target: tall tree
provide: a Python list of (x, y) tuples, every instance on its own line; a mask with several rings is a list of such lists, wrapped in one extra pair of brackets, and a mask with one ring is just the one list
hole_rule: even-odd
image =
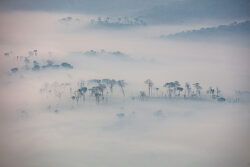
[(189, 97), (191, 92), (191, 88), (190, 84), (186, 82), (185, 85), (185, 97)]
[(166, 87), (168, 91), (168, 95), (171, 99), (172, 95), (173, 91), (174, 93), (175, 83), (173, 82), (168, 82), (164, 84), (163, 87)]
[(87, 91), (87, 87), (80, 87), (80, 89), (78, 89), (79, 92), (83, 100), (84, 102), (85, 100), (85, 94)]
[(105, 84), (100, 83), (98, 87), (99, 91), (101, 92), (101, 96), (104, 97), (104, 91), (106, 88)]
[(200, 96), (201, 95), (201, 91), (202, 87), (201, 88), (200, 83), (194, 83), (193, 85), (196, 91), (196, 95)]
[(123, 80), (118, 80), (117, 83), (120, 88), (121, 88), (123, 96), (125, 96), (124, 87), (127, 85), (125, 81)]
[(216, 88), (216, 95), (218, 98), (221, 92), (217, 86)]
[(153, 84), (152, 80), (148, 79), (145, 81), (143, 82), (148, 85), (148, 95), (151, 96), (152, 94), (152, 90)]
[(113, 88), (116, 83), (116, 80), (112, 79), (102, 79), (102, 81), (101, 82), (107, 86), (108, 87), (109, 87), (111, 93), (113, 93)]
[(155, 88), (156, 92), (156, 95), (158, 98), (159, 94), (159, 88), (157, 87)]
[(174, 92), (175, 97), (176, 95), (177, 88), (181, 86), (179, 82), (180, 81), (174, 81), (174, 83), (173, 89), (175, 90), (173, 90)]

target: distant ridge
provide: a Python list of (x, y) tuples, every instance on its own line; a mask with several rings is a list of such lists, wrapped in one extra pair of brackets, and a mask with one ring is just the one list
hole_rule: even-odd
[(166, 35), (162, 35), (161, 38), (166, 39), (198, 39), (216, 37), (246, 37), (250, 36), (250, 21), (248, 20), (249, 21), (239, 22), (241, 23), (236, 22), (226, 25), (220, 25), (216, 27), (212, 27), (202, 28), (196, 30), (192, 30), (184, 31), (173, 34)]

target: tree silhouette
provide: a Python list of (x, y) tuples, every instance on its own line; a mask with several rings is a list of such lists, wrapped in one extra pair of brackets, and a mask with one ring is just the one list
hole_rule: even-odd
[(215, 90), (210, 86), (208, 90), (207, 89), (207, 94), (210, 95), (211, 98), (214, 98), (215, 95), (214, 94)]
[(152, 91), (153, 83), (150, 79), (148, 79), (145, 81), (143, 82), (148, 85), (148, 95), (151, 96), (152, 95)]
[(176, 94), (177, 88), (181, 86), (179, 82), (180, 81), (174, 81), (174, 89), (173, 87), (174, 91), (174, 95), (176, 96)]
[(216, 95), (218, 98), (221, 92), (217, 86), (216, 88)]
[(145, 100), (146, 94), (144, 91), (140, 91), (140, 98), (141, 100)]
[(113, 88), (116, 83), (116, 80), (112, 79), (102, 79), (102, 81), (101, 82), (107, 86), (108, 87), (109, 87), (111, 93), (113, 93)]
[(169, 82), (167, 83), (166, 83), (162, 86), (165, 87), (166, 87), (168, 91), (168, 95), (171, 99), (172, 95), (173, 91), (174, 93), (175, 86), (175, 82)]
[(183, 90), (183, 88), (181, 87), (177, 87), (178, 95), (179, 96), (180, 96), (180, 92), (184, 91)]
[(196, 95), (200, 96), (201, 94), (201, 90), (202, 88), (199, 83), (194, 83), (193, 85), (196, 91)]
[(189, 83), (185, 83), (185, 97), (189, 97), (191, 92), (191, 87)]
[(156, 92), (156, 96), (158, 97), (159, 93), (159, 88), (157, 87), (155, 88)]
[(91, 91), (91, 96), (94, 95), (95, 97), (96, 102), (98, 105), (100, 101), (100, 97), (102, 96), (101, 92), (101, 88), (97, 86), (95, 86), (90, 89), (88, 90)]
[(78, 90), (80, 94), (83, 99), (84, 102), (85, 100), (85, 94), (87, 91), (87, 87), (82, 87), (79, 89)]
[(125, 81), (123, 80), (118, 80), (117, 83), (120, 88), (121, 88), (123, 96), (125, 96), (124, 87), (127, 85)]
[(104, 97), (104, 90), (106, 89), (106, 85), (101, 83), (100, 82), (99, 86), (96, 87), (100, 90), (98, 91), (100, 92), (102, 97)]

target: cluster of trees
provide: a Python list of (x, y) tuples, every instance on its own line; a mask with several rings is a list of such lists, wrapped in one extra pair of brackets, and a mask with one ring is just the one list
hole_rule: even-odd
[(73, 66), (70, 64), (66, 62), (62, 62), (61, 64), (56, 64), (52, 61), (51, 60), (47, 60), (45, 64), (43, 65), (39, 65), (41, 64), (36, 61), (33, 61), (33, 67), (31, 69), (34, 71), (38, 71), (42, 69), (57, 69), (62, 68), (69, 69), (73, 69)]
[[(173, 81), (171, 82), (167, 82), (164, 84), (163, 85), (164, 88), (166, 88), (166, 93), (162, 93), (161, 96), (166, 96), (170, 98), (174, 97), (178, 97), (183, 96), (184, 98), (193, 97), (200, 97), (202, 88), (199, 82), (193, 84), (185, 83), (184, 86), (181, 85), (179, 81)], [(155, 90), (155, 96), (158, 97), (159, 95), (159, 88), (157, 87), (153, 88), (154, 84), (152, 80), (150, 79), (148, 79), (143, 82), (147, 85), (148, 89), (148, 93), (144, 92), (145, 91), (140, 91), (140, 98), (144, 99), (146, 96), (151, 97), (153, 96), (153, 90)], [(214, 88), (210, 87), (209, 88), (206, 92), (212, 99), (215, 99), (219, 101), (225, 101), (225, 99), (226, 98), (222, 97), (221, 92), (218, 87)]]
[[(61, 64), (56, 64), (52, 61), (51, 60), (47, 60), (45, 64), (41, 65), (38, 61), (35, 60), (31, 63), (29, 59), (27, 58), (24, 59), (25, 66), (22, 68), (21, 66), (21, 69), (29, 70), (31, 69), (33, 71), (39, 71), (45, 69), (58, 69), (62, 68), (67, 69), (73, 69), (73, 66), (70, 64), (66, 62), (62, 62)], [(19, 68), (17, 67), (11, 68), (11, 73), (15, 73), (19, 71)]]
[(91, 50), (84, 52), (84, 55), (92, 58), (108, 59), (124, 60), (131, 60), (132, 58), (126, 54), (120, 51), (107, 51), (103, 49), (99, 50)]
[(86, 81), (87, 82), (81, 81), (79, 82), (76, 90), (72, 91), (72, 97), (71, 95), (72, 100), (75, 100), (77, 104), (81, 98), (84, 102), (85, 100), (85, 96), (87, 92), (88, 90), (91, 97), (95, 97), (96, 103), (99, 103), (105, 99), (105, 95), (107, 98), (108, 94), (111, 94), (112, 96), (114, 89), (114, 87), (117, 86), (121, 89), (122, 95), (125, 96), (125, 87), (127, 84), (124, 80), (106, 79), (93, 79)]
[(80, 100), (84, 102), (86, 99), (87, 94), (90, 99), (94, 97), (97, 104), (101, 102), (102, 101), (107, 100), (109, 96), (113, 94), (115, 86), (119, 87), (121, 91), (122, 96), (126, 97), (125, 96), (125, 88), (127, 84), (124, 80), (106, 79), (90, 79), (92, 80), (82, 81), (82, 80), (78, 82), (77, 83), (76, 85), (69, 83), (60, 83), (56, 82), (50, 83), (46, 83), (41, 87), (40, 92), (42, 96), (43, 94), (46, 98), (50, 97), (54, 97), (60, 100), (63, 96), (64, 97), (68, 98), (69, 97), (78, 104)]
[(107, 51), (103, 49), (99, 50), (90, 50), (85, 52), (84, 54), (94, 56), (102, 54), (108, 54), (120, 56), (121, 55), (125, 55), (125, 54), (119, 51)]
[(179, 32), (174, 34), (164, 35), (160, 36), (163, 38), (174, 39), (181, 39), (188, 38), (186, 39), (193, 38), (199, 38), (215, 36), (229, 36), (229, 37), (234, 35), (237, 36), (249, 36), (250, 34), (250, 21), (245, 21), (243, 22), (239, 22), (241, 23), (234, 22), (228, 25), (220, 25), (216, 27), (206, 27), (195, 30), (191, 30)]
[(74, 18), (70, 16), (62, 18), (59, 20), (59, 22), (64, 23), (69, 23), (75, 21), (76, 22), (80, 22), (80, 19), (78, 18)]
[(134, 26), (145, 26), (146, 24), (147, 23), (140, 18), (138, 17), (132, 18), (134, 17), (123, 17), (113, 18), (109, 17), (101, 18), (103, 17), (99, 17), (96, 19), (91, 19), (90, 23), (92, 24), (90, 25), (97, 25), (104, 26), (117, 27)]
[[(71, 69), (75, 68), (69, 63), (65, 62), (59, 63), (61, 64), (56, 64), (54, 61), (50, 60), (46, 60), (46, 62), (39, 63), (36, 59), (38, 56), (38, 50), (33, 50), (28, 52), (28, 56), (15, 56), (16, 61), (18, 61), (20, 67), (14, 67), (10, 69), (11, 74), (12, 73), (15, 73), (21, 70), (28, 70), (37, 71), (45, 69), (61, 69), (59, 68), (67, 69)], [(12, 54), (12, 52), (7, 52), (3, 54), (8, 57), (13, 57)]]
[[(125, 97), (125, 88), (127, 84), (124, 80), (119, 80), (104, 78), (106, 79), (93, 79), (85, 81), (80, 81), (74, 86), (69, 83), (64, 83), (58, 84), (60, 83), (55, 82), (51, 84), (46, 84), (40, 89), (41, 93), (46, 95), (47, 98), (49, 95), (53, 95), (58, 98), (61, 99), (63, 96), (68, 98), (69, 97), (78, 104), (80, 100), (83, 102), (86, 100), (87, 95), (91, 100), (93, 97), (98, 105), (101, 102), (107, 101), (109, 97), (111, 97), (114, 91), (114, 87), (120, 88), (120, 94)], [(147, 98), (147, 99), (156, 97), (161, 98), (166, 98), (164, 97), (173, 98), (181, 98), (179, 97), (188, 98), (201, 98), (208, 97), (215, 100), (222, 102), (226, 100), (222, 95), (218, 87), (214, 88), (213, 87), (209, 87), (206, 92), (206, 96), (202, 94), (202, 88), (199, 82), (191, 84), (185, 83), (183, 87), (178, 81), (166, 82), (162, 87), (164, 91), (160, 92), (160, 88), (154, 86), (152, 79), (148, 79), (143, 82), (147, 87), (147, 93), (143, 91), (140, 91), (139, 99), (143, 100)]]

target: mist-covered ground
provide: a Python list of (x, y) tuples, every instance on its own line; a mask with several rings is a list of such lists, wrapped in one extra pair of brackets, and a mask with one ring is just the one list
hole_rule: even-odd
[[(8, 116), (1, 116), (5, 120), (1, 120), (2, 135), (1, 140), (1, 165), (6, 166), (119, 166), (190, 166), (249, 166), (249, 105), (233, 104), (227, 104), (199, 102), (170, 102), (166, 101), (146, 102), (121, 101), (103, 105), (88, 104), (80, 105), (72, 109), (59, 107), (59, 112), (49, 111), (38, 105), (32, 106), (26, 106), (13, 111), (8, 110)], [(124, 116), (118, 116), (124, 112)]]
[[(233, 16), (224, 17), (223, 13), (217, 12), (202, 19), (189, 15), (185, 19), (184, 14), (176, 15), (174, 23), (169, 17), (163, 17), (166, 13), (159, 17), (158, 4), (163, 3), (162, 10), (178, 5), (171, 1), (170, 5), (159, 1), (157, 5), (148, 2), (143, 6), (125, 6), (121, 12), (106, 10), (98, 12), (89, 8), (88, 12), (52, 10), (55, 3), (49, 8), (37, 10), (38, 6), (24, 6), (16, 4), (20, 9), (7, 1), (2, 1), (5, 8), (0, 10), (0, 92), (1, 96), (0, 105), (0, 166), (7, 167), (19, 166), (24, 167), (53, 167), (57, 166), (88, 167), (149, 167), (153, 166), (162, 167), (171, 166), (182, 167), (186, 166), (223, 167), (245, 167), (250, 166), (250, 113), (249, 94), (250, 86), (249, 55), (250, 51), (248, 37), (250, 33), (248, 29), (223, 32), (223, 27), (214, 35), (201, 33), (211, 27), (219, 27), (223, 25), (233, 25), (234, 20), (240, 23), (249, 20), (249, 16), (245, 11), (237, 15), (240, 12), (229, 5)], [(88, 84), (88, 80), (105, 78), (124, 80), (128, 84), (124, 87), (125, 97), (119, 85), (114, 86), (113, 93), (107, 88), (104, 92), (104, 99), (99, 103), (88, 91), (84, 102), (81, 98), (78, 103), (72, 99), (71, 89), (78, 89), (80, 81), (84, 81), (86, 86), (89, 90), (93, 86)], [(178, 81), (183, 88), (187, 81), (191, 84), (199, 82), (202, 87), (200, 96), (193, 98), (184, 98), (184, 90), (181, 95), (174, 98), (168, 97), (168, 90), (162, 85), (172, 81)], [(206, 92), (210, 86), (219, 88), (221, 96), (226, 99), (224, 103), (214, 100)], [(164, 35), (177, 34), (181, 32), (192, 32), (177, 40), (161, 38)], [(144, 81), (149, 78), (154, 82), (152, 94), (148, 97), (148, 88)], [(192, 38), (193, 30), (199, 30), (199, 39)], [(140, 91), (146, 92), (146, 98), (142, 99), (140, 95)], [(61, 64), (71, 64), (73, 69)], [(49, 91), (42, 90), (49, 85)], [(34, 66), (39, 63), (39, 69)], [(202, 5), (198, 2), (199, 10)], [(218, 19), (213, 18), (218, 15)], [(95, 22), (91, 23), (94, 18)]]

